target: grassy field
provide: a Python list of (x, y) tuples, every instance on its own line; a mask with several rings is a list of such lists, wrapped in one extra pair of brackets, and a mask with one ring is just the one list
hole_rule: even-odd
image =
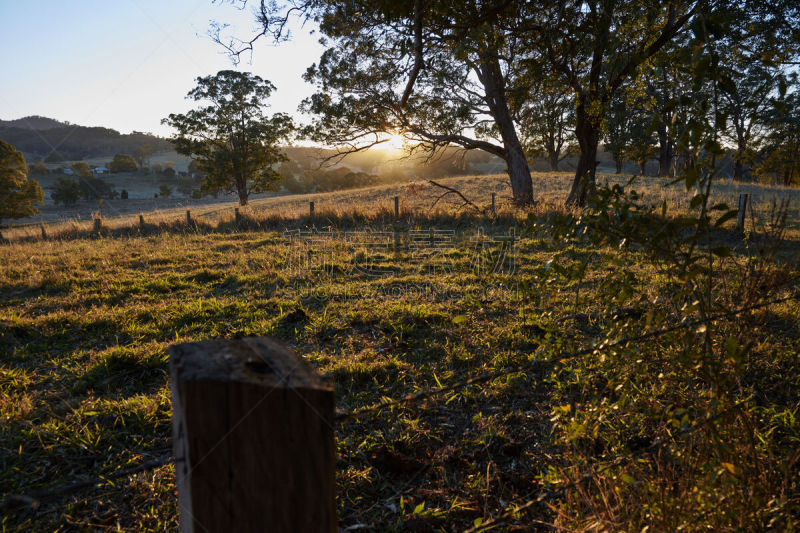
[[(240, 225), (232, 223), (232, 205), (192, 209), (200, 224), (187, 228), (182, 210), (147, 213), (148, 226), (140, 231), (129, 217), (109, 218), (100, 236), (78, 221), (48, 228), (53, 238), (43, 241), (22, 229), (9, 232), (10, 243), (0, 246), (0, 488), (3, 497), (47, 492), (94, 475), (109, 475), (170, 452), (171, 420), (166, 348), (176, 342), (242, 335), (268, 335), (284, 340), (335, 382), (338, 409), (351, 410), (493, 372), (498, 377), (411, 405), (381, 409), (337, 426), (339, 523), (347, 531), (457, 531), (472, 527), (519, 531), (546, 529), (688, 529), (746, 530), (757, 525), (779, 529), (795, 527), (800, 519), (798, 392), (800, 385), (800, 305), (792, 300), (713, 322), (713, 331), (697, 328), (640, 343), (612, 345), (569, 360), (562, 357), (597, 342), (647, 332), (703, 312), (679, 288), (688, 278), (645, 250), (556, 236), (569, 176), (540, 173), (535, 180), (538, 202), (532, 218), (510, 206), (505, 178), (498, 176), (443, 179), (485, 208), (493, 191), (499, 195), (497, 218), (470, 212), (449, 197), (430, 207), (441, 191), (421, 183), (334, 193), (255, 200)], [(734, 251), (714, 262), (714, 301), (728, 309), (787, 295), (798, 286), (800, 239), (799, 191), (726, 183), (714, 195), (733, 203), (741, 191), (754, 193), (756, 228), (745, 240), (727, 225), (716, 238)], [(167, 465), (45, 498), (36, 508), (4, 509), (2, 523), (6, 530), (161, 530), (178, 528), (173, 466)], [(780, 252), (770, 256), (765, 222), (773, 195), (794, 198)], [(672, 215), (685, 213), (690, 199), (681, 189), (649, 178), (641, 185), (652, 202), (667, 199)], [(434, 228), (441, 246), (431, 248), (414, 233)], [(703, 338), (715, 359), (708, 361), (693, 351)], [(393, 220), (392, 196), (401, 196), (402, 220)], [(317, 217), (307, 218), (308, 200), (316, 201)]]
[[(317, 226), (333, 226), (341, 215), (353, 212), (369, 214), (378, 212), (393, 213), (393, 198), (399, 196), (404, 217), (413, 222), (415, 217), (427, 220), (461, 207), (461, 200), (451, 195), (436, 203), (443, 190), (432, 186), (423, 180), (394, 185), (385, 185), (338, 192), (254, 197), (247, 208), (242, 210), (259, 219), (267, 218), (291, 225), (308, 213), (309, 201), (314, 201), (319, 219), (313, 222)], [(238, 203), (229, 199), (150, 199), (143, 200), (105, 200), (101, 215), (107, 228), (120, 229), (138, 224), (138, 214), (145, 213), (147, 222), (157, 225), (185, 219), (185, 209), (191, 209), (193, 216), (201, 223), (214, 225), (231, 221)], [(731, 182), (716, 184), (713, 199), (735, 207), (740, 193), (751, 193), (753, 200), (753, 214), (759, 222), (768, 211), (772, 200), (788, 197), (791, 201), (787, 228), (791, 235), (800, 234), (800, 189), (757, 184)], [(507, 175), (497, 175), (442, 178), (438, 182), (458, 189), (481, 208), (489, 209), (491, 194), (495, 192), (498, 213), (514, 213)], [(538, 172), (533, 174), (534, 196), (537, 202), (536, 213), (560, 209), (571, 185), (573, 175), (569, 173)], [(666, 178), (639, 178), (635, 186), (652, 203), (666, 202), (677, 212), (685, 210), (691, 200), (681, 185), (670, 185)], [(92, 227), (91, 214), (99, 211), (93, 206), (87, 210), (49, 210), (47, 220), (42, 220), (49, 235), (73, 234), (88, 230)], [(13, 239), (41, 236), (40, 226), (31, 219), (28, 226), (7, 228), (1, 231), (6, 238)], [(626, 175), (601, 174), (599, 180), (603, 182), (624, 184), (632, 176)]]

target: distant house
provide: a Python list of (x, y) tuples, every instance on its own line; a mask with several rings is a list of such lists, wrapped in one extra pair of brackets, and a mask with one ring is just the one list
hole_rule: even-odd
[(93, 174), (105, 174), (109, 172), (109, 169), (106, 167), (96, 167), (92, 169), (91, 169)]
[(69, 175), (74, 175), (74, 171), (70, 168), (64, 168), (63, 171), (64, 174)]

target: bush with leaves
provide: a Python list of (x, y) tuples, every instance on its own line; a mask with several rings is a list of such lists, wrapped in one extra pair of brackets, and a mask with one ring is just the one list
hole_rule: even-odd
[(39, 210), (34, 206), (43, 202), (43, 193), (38, 183), (28, 177), (25, 159), (21, 152), (6, 142), (0, 140), (0, 223), (4, 220), (22, 218), (36, 214)]
[[(785, 225), (786, 204), (776, 203), (757, 239), (730, 246), (737, 233), (730, 227), (737, 212), (722, 203), (712, 204), (713, 150), (722, 151), (711, 143), (706, 146), (708, 159), (681, 178), (691, 196), (689, 213), (670, 217), (665, 203), (652, 205), (628, 186), (603, 186), (594, 190), (583, 213), (534, 222), (533, 229), (552, 244), (554, 258), (541, 279), (565, 278), (575, 290), (575, 309), (594, 309), (589, 319), (578, 314), (570, 320), (591, 320), (594, 350), (586, 356), (558, 362), (551, 380), (562, 385), (560, 404), (552, 414), (568, 463), (550, 479), (571, 485), (556, 510), (558, 524), (568, 529), (642, 530), (646, 526), (658, 531), (689, 529), (753, 531), (794, 527), (800, 505), (800, 453), (800, 421), (796, 416), (796, 398), (788, 392), (800, 388), (800, 362), (787, 346), (780, 346), (762, 323), (771, 313), (786, 312), (788, 303), (758, 308), (762, 302), (800, 295), (797, 271), (777, 259)], [(593, 272), (600, 256), (617, 264), (613, 271)], [(580, 286), (595, 279), (590, 300), (581, 301)], [(551, 345), (553, 354), (568, 347)]]
[(81, 176), (78, 181), (81, 197), (88, 201), (104, 199), (114, 199), (118, 194), (109, 183), (102, 179), (91, 175), (89, 176)]
[(56, 205), (61, 204), (65, 206), (70, 206), (76, 204), (81, 195), (81, 190), (77, 181), (70, 178), (62, 178), (64, 177), (58, 179), (51, 197)]
[(112, 173), (129, 172), (135, 172), (138, 167), (135, 159), (131, 155), (118, 153), (114, 155), (113, 159), (110, 163), (109, 168)]

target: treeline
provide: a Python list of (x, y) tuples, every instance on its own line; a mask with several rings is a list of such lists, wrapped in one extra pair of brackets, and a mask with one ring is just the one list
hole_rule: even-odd
[(63, 123), (43, 117), (28, 117), (18, 120), (0, 122), (0, 139), (9, 143), (25, 154), (28, 161), (44, 160), (49, 163), (55, 163), (107, 156), (117, 153), (133, 154), (136, 149), (144, 145), (149, 145), (157, 152), (173, 150), (171, 144), (166, 140), (150, 134), (139, 132), (124, 134), (109, 128), (80, 126)]
[(417, 178), (435, 179), (441, 177), (502, 171), (502, 160), (487, 153), (451, 147), (441, 151), (431, 158), (421, 155), (406, 157), (381, 150), (367, 150), (348, 154), (343, 158), (339, 158), (335, 150), (309, 147), (287, 147), (283, 150), (289, 160), (280, 165), (278, 171), (282, 178), (280, 186), (288, 192), (295, 194), (330, 191), (399, 182)]

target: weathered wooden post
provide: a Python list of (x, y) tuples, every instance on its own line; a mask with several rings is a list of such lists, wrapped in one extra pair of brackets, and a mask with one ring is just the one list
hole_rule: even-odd
[(309, 204), (309, 216), (313, 218), (315, 209), (314, 201), (310, 201)]
[(395, 218), (399, 218), (399, 196), (395, 196), (394, 199), (394, 204)]
[(41, 238), (44, 240), (48, 239), (47, 238), (47, 234), (46, 229), (44, 224), (41, 224), (40, 226), (41, 234)]
[(239, 207), (235, 207), (234, 211), (235, 217), (235, 222), (238, 226), (241, 222), (241, 215)]
[(750, 199), (750, 193), (739, 194), (738, 208), (737, 227), (740, 231), (744, 229), (745, 219), (747, 207)]
[(191, 226), (192, 224), (192, 219), (190, 210), (187, 209), (186, 212), (186, 222), (188, 226)]
[(491, 193), (491, 211), (492, 215), (496, 215), (496, 193), (492, 192), (494, 193)]
[(100, 231), (102, 228), (102, 220), (99, 216), (94, 218), (93, 223), (93, 227), (94, 231)]
[(145, 225), (145, 220), (143, 214), (139, 214), (139, 224), (140, 228), (143, 228)]
[(174, 454), (181, 528), (185, 532), (336, 532), (334, 414), (333, 387), (307, 361), (274, 339), (253, 337), (237, 339), (224, 339), (174, 345), (169, 349), (173, 420)]

